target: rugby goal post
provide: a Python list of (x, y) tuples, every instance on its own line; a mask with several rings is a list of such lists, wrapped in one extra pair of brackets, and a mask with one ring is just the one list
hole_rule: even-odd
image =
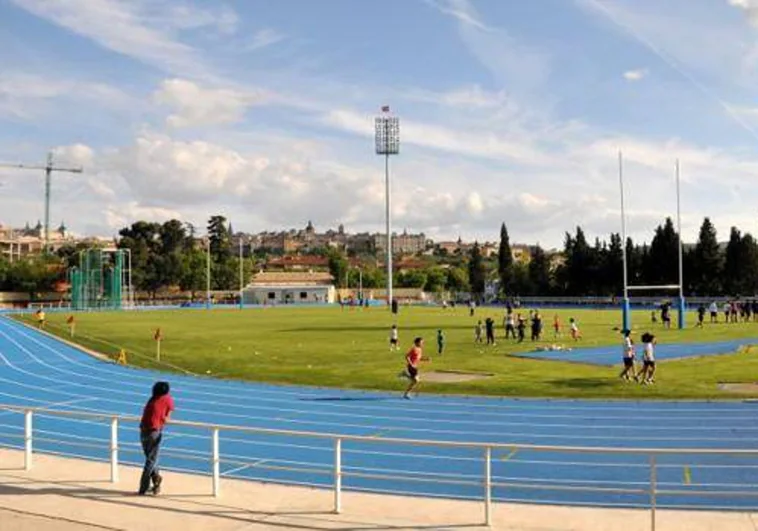
[(681, 330), (685, 328), (685, 315), (686, 307), (683, 289), (683, 247), (681, 226), (680, 175), (680, 166), (678, 158), (675, 163), (676, 203), (677, 232), (678, 240), (678, 284), (646, 285), (628, 285), (628, 276), (626, 246), (627, 237), (626, 232), (625, 209), (623, 175), (623, 154), (619, 150), (618, 157), (619, 180), (621, 211), (622, 253), (623, 281), (622, 324), (624, 330), (631, 330), (631, 308), (629, 296), (629, 291), (678, 290), (677, 306), (678, 312), (678, 328)]

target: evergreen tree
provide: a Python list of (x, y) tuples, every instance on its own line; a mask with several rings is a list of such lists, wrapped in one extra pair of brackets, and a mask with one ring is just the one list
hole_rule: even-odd
[(513, 264), (513, 294), (521, 296), (537, 295), (536, 288), (530, 277), (530, 273), (529, 266), (523, 262), (519, 262)]
[(743, 267), (741, 273), (741, 293), (751, 296), (758, 294), (758, 243), (754, 237), (749, 233), (745, 233), (742, 239), (741, 245), (742, 249), (741, 255), (743, 259)]
[(620, 295), (623, 291), (623, 252), (621, 237), (617, 232), (610, 235), (610, 240), (605, 261), (604, 276), (603, 274), (605, 293), (611, 295)]
[(214, 215), (209, 220), (207, 229), (210, 242), (211, 254), (214, 260), (219, 263), (225, 263), (233, 256), (231, 240), (231, 236), (226, 224), (226, 217), (219, 215)]
[(643, 283), (643, 270), (642, 251), (639, 246), (635, 246), (632, 238), (628, 237), (627, 238), (625, 246), (626, 250), (626, 255), (627, 283), (630, 285), (638, 285)]
[(451, 267), (447, 270), (446, 289), (449, 291), (455, 293), (470, 291), (470, 286), (466, 270), (461, 267)]
[(332, 248), (328, 252), (328, 265), (330, 273), (334, 280), (335, 285), (345, 287), (346, 277), (346, 273), (348, 269), (348, 262), (344, 255), (336, 249)]
[(738, 277), (740, 270), (741, 233), (737, 228), (733, 226), (730, 231), (730, 235), (725, 252), (725, 259), (723, 273), (725, 294), (730, 295), (735, 295), (739, 293), (738, 283), (739, 285)]
[(592, 264), (592, 251), (587, 242), (583, 231), (580, 227), (576, 227), (576, 234), (573, 238), (567, 234), (565, 250), (566, 261), (564, 265), (564, 271), (563, 275), (566, 294), (571, 295), (580, 296), (587, 295), (589, 290)]
[(716, 229), (707, 216), (700, 227), (698, 240), (691, 261), (691, 272), (684, 277), (697, 295), (703, 296), (720, 294), (722, 288), (721, 284), (723, 260), (722, 254), (718, 243)]
[(671, 218), (667, 217), (663, 226), (658, 226), (650, 246), (649, 254), (647, 258), (647, 269), (648, 276), (647, 280), (652, 284), (674, 284), (678, 282), (678, 274), (679, 240)]
[(500, 240), (498, 254), (498, 275), (500, 282), (500, 290), (502, 295), (507, 295), (512, 288), (513, 280), (513, 260), (511, 247), (510, 245), (508, 232), (505, 223), (502, 223), (500, 231)]
[(551, 294), (551, 281), (549, 261), (543, 249), (538, 244), (533, 250), (531, 259), (528, 265), (528, 276), (534, 296), (535, 295), (543, 296)]
[(149, 292), (153, 296), (163, 285), (164, 280), (160, 272), (159, 258), (160, 254), (160, 225), (156, 223), (137, 221), (130, 226), (124, 228), (119, 232), (120, 238), (117, 244), (118, 248), (131, 250), (131, 271), (133, 285), (136, 289)]
[(475, 242), (470, 255), (468, 266), (468, 275), (472, 293), (477, 300), (481, 300), (484, 294), (486, 277), (486, 274), (480, 249), (478, 242)]

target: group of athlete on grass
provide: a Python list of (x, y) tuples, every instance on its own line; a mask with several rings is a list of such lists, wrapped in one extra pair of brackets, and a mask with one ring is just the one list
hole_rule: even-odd
[[(656, 368), (654, 350), (656, 339), (654, 335), (648, 332), (643, 333), (640, 338), (643, 345), (642, 360), (644, 365), (637, 371), (635, 366), (636, 352), (630, 330), (622, 330), (623, 340), (623, 350), (622, 359), (624, 368), (619, 376), (626, 381), (634, 380), (645, 385), (653, 384)], [(423, 354), (424, 339), (420, 337), (416, 337), (411, 348), (405, 355), (406, 368), (400, 375), (411, 381), (403, 394), (403, 398), (410, 399), (410, 393), (419, 385), (419, 363), (432, 360)], [(509, 306), (503, 321), (506, 339), (511, 338), (520, 342), (524, 341), (525, 320), (520, 313), (515, 316)], [(475, 343), (483, 343), (482, 334), (486, 331), (486, 344), (495, 345), (494, 321), (491, 317), (487, 317), (483, 326), (480, 319), (475, 326)], [(529, 319), (531, 323), (532, 341), (540, 341), (542, 334), (542, 318), (538, 310), (529, 310)], [(393, 323), (390, 333), (390, 351), (399, 351), (399, 334), (397, 325)], [(570, 337), (577, 342), (582, 336), (575, 318), (570, 318)], [(437, 354), (442, 356), (445, 346), (445, 337), (442, 329), (437, 329)], [(553, 320), (553, 330), (555, 339), (561, 337), (562, 325), (559, 317), (556, 313)], [(473, 317), (475, 313), (475, 307), (472, 303), (469, 307), (469, 315)], [(564, 350), (564, 348), (553, 346), (539, 350)]]

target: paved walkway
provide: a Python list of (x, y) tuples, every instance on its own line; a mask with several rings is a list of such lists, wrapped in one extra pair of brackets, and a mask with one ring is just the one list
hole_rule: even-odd
[[(35, 454), (33, 471), (23, 471), (23, 455), (20, 451), (0, 450), (0, 530), (68, 531), (73, 530), (181, 530), (248, 531), (268, 529), (329, 530), (358, 531), (430, 529), (478, 529), (483, 519), (483, 506), (479, 503), (354, 493), (344, 493), (342, 515), (331, 513), (333, 497), (330, 491), (222, 479), (220, 499), (210, 496), (210, 477), (166, 472), (163, 495), (139, 497), (134, 494), (140, 470), (125, 466), (120, 468), (121, 482), (110, 484), (108, 464)], [(649, 511), (576, 508), (509, 504), (499, 504), (494, 507), (493, 529), (513, 531), (641, 531), (650, 529)], [(657, 531), (758, 531), (758, 514), (659, 511)]]

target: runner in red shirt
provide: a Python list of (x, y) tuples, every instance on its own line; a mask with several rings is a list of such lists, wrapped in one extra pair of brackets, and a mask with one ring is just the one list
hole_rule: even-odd
[(157, 465), (163, 428), (168, 421), (174, 409), (174, 401), (169, 393), (170, 387), (167, 382), (156, 382), (153, 387), (151, 397), (145, 406), (140, 424), (140, 438), (144, 454), (146, 459), (140, 483), (139, 494), (144, 496), (150, 489), (151, 480), (153, 485), (152, 490), (153, 494), (159, 494), (162, 481)]
[(410, 393), (418, 384), (420, 380), (418, 372), (418, 364), (423, 361), (431, 361), (428, 357), (423, 357), (423, 340), (420, 336), (414, 339), (414, 345), (408, 352), (405, 357), (407, 365), (407, 375), (411, 381), (403, 396), (406, 399), (410, 399)]

